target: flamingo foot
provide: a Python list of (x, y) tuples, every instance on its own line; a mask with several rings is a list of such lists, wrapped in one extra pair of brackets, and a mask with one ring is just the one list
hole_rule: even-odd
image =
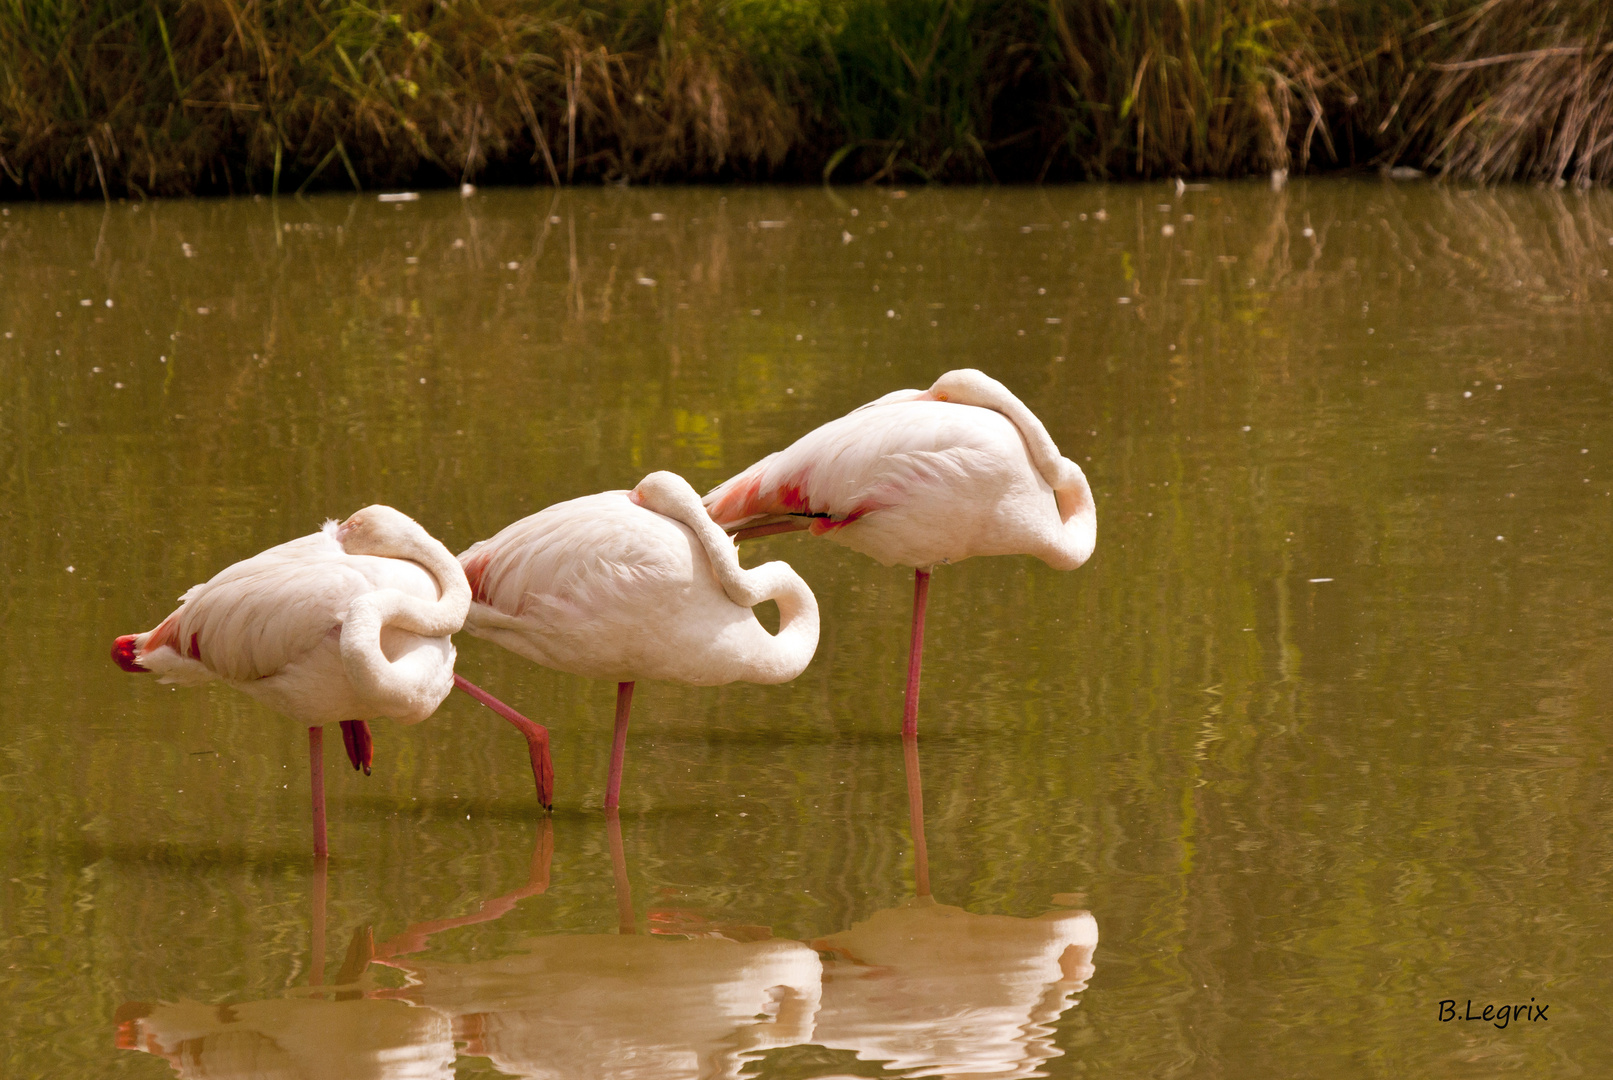
[(370, 775), (373, 758), (373, 738), (366, 722), (361, 720), (340, 722), (346, 752), (355, 770), (362, 770), (366, 776)]
[(552, 811), (554, 776), (547, 729), (531, 720), (456, 673), (454, 677), (455, 687), (507, 720), (521, 732), (528, 742), (538, 801), (545, 811)]

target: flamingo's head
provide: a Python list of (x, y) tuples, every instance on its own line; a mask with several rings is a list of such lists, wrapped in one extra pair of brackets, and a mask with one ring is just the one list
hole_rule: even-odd
[(958, 369), (943, 373), (924, 394), (931, 399), (944, 402), (949, 401), (965, 404), (980, 404), (997, 399), (1005, 392), (1001, 383), (976, 369)]
[(405, 546), (406, 541), (419, 537), (421, 527), (402, 512), (383, 504), (375, 504), (357, 511), (336, 529), (336, 538), (348, 554), (388, 555)]
[[(658, 471), (645, 476), (627, 496), (634, 504), (668, 516), (678, 516), (675, 511), (682, 510), (686, 512), (689, 505), (700, 507), (699, 496), (683, 477), (668, 471)], [(705, 512), (701, 506), (700, 512), (703, 516)]]

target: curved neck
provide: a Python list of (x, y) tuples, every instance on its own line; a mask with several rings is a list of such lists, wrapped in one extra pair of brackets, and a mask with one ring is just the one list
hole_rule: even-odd
[(1064, 526), (1066, 544), (1076, 565), (1083, 563), (1090, 557), (1095, 547), (1096, 519), (1095, 504), (1090, 487), (1083, 471), (1072, 462), (1068, 462), (1074, 474), (1063, 486), (1055, 486), (1055, 495), (1061, 520)]
[(471, 601), (471, 591), (464, 569), (443, 544), (417, 526), (409, 535), (385, 551), (373, 554), (415, 562), (430, 574), (438, 590), (438, 601), (432, 602), (392, 589), (377, 590), (373, 595), (386, 613), (385, 624), (427, 637), (446, 636), (461, 630)]
[(1094, 549), (1096, 523), (1095, 504), (1089, 484), (1082, 469), (1073, 461), (1063, 456), (1041, 420), (1003, 384), (979, 372), (969, 372), (967, 381), (950, 384), (939, 394), (934, 386), (928, 393), (940, 400), (991, 409), (1004, 415), (1016, 428), (1025, 442), (1032, 465), (1054, 491), (1060, 518), (1065, 528), (1064, 546), (1076, 565), (1085, 562)]
[(634, 498), (642, 507), (682, 523), (694, 533), (703, 548), (714, 576), (731, 602), (748, 609), (770, 599), (779, 606), (780, 624), (778, 633), (773, 636), (776, 663), (781, 667), (804, 667), (814, 653), (819, 635), (819, 616), (815, 597), (802, 578), (786, 563), (776, 560), (747, 571), (739, 562), (734, 540), (711, 518), (694, 489), (679, 478), (658, 483), (649, 493), (635, 488)]
[(416, 562), (431, 575), (439, 593), (437, 601), (427, 601), (392, 588), (377, 589), (353, 599), (342, 627), (340, 647), (345, 669), (355, 685), (372, 696), (385, 697), (414, 694), (417, 675), (402, 673), (400, 664), (389, 662), (381, 646), (381, 630), (391, 627), (429, 638), (447, 637), (461, 629), (469, 609), (472, 594), (463, 569), (445, 546), (417, 526), (398, 543), (379, 555)]

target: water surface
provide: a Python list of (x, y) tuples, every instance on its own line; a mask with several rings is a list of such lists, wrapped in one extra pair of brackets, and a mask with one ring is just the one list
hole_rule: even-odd
[[(0, 730), (0, 1071), (9, 1076), (837, 1076), (851, 1075), (1532, 1076), (1606, 1072), (1611, 950), (1613, 583), (1613, 202), (1607, 195), (1372, 182), (1170, 188), (495, 191), (387, 205), (366, 197), (3, 208), (0, 223), (0, 550), (4, 556), (5, 725)], [(122, 673), (106, 657), (113, 636), (154, 626), (183, 590), (227, 564), (376, 500), (402, 507), (456, 551), (543, 506), (673, 468), (702, 490), (855, 405), (962, 365), (983, 368), (1016, 390), (1092, 480), (1100, 519), (1095, 558), (1067, 574), (1025, 558), (975, 559), (937, 571), (931, 593), (920, 741), (927, 865), (917, 862), (899, 720), (912, 576), (799, 533), (747, 544), (746, 559), (787, 558), (816, 590), (825, 626), (816, 660), (786, 687), (639, 685), (618, 833), (601, 813), (615, 695), (610, 686), (540, 669), (475, 638), (459, 641), (461, 671), (552, 727), (559, 784), (552, 821), (537, 816), (520, 738), (458, 696), (418, 728), (377, 722), (375, 775), (329, 769), (331, 863), (321, 875), (309, 852), (305, 733), (227, 688), (177, 690)], [(1546, 1004), (1547, 1020), (1440, 1022), (1440, 1001)]]

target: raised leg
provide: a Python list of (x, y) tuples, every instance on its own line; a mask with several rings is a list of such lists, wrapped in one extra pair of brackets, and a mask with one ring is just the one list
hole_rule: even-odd
[(551, 810), (553, 803), (553, 770), (548, 733), (545, 727), (530, 720), (456, 673), (454, 677), (455, 686), (517, 727), (527, 740), (539, 802), (546, 811)]
[(309, 726), (309, 748), (313, 823), (314, 853), (317, 858), (323, 859), (328, 855), (322, 745), (323, 726), (319, 725)]
[[(635, 934), (637, 929), (626, 865), (624, 847), (618, 810), (612, 806), (606, 812), (607, 834), (612, 861), (618, 910), (619, 934)], [(632, 683), (622, 684), (630, 687)]]
[(914, 847), (916, 892), (919, 897), (929, 897), (930, 889), (925, 832), (921, 774), (916, 736), (903, 736), (904, 760), (909, 800), (910, 828)]
[[(539, 820), (538, 834), (530, 864), (528, 881), (524, 886), (481, 903), (473, 914), (411, 924), (397, 935), (374, 946), (370, 958), (382, 964), (394, 958), (426, 949), (431, 935), (450, 929), (497, 920), (512, 910), (520, 900), (545, 892), (549, 886), (550, 872), (554, 849), (553, 822), (548, 817)], [(381, 997), (392, 996), (384, 991), (375, 995)]]
[(605, 807), (608, 813), (618, 808), (632, 695), (634, 686), (633, 681), (619, 682), (613, 744)]
[(915, 588), (909, 662), (902, 733), (904, 738), (917, 738), (917, 716), (924, 633), (924, 622), (930, 576), (930, 571), (918, 568), (915, 572)]

